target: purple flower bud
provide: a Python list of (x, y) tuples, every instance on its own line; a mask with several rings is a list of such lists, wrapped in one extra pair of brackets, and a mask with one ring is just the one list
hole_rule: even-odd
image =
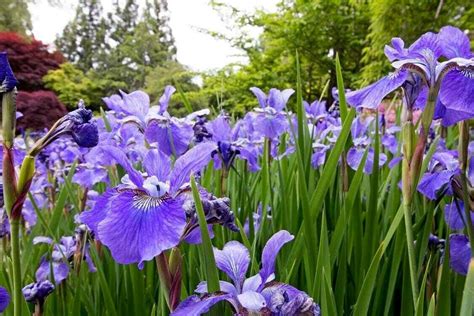
[(64, 135), (70, 135), (77, 144), (81, 147), (93, 147), (97, 145), (99, 139), (97, 126), (95, 122), (91, 122), (93, 116), (91, 110), (86, 109), (82, 99), (77, 106), (79, 108), (69, 113), (60, 119), (45, 136), (38, 141), (30, 152), (30, 155), (35, 156), (45, 147)]
[(9, 304), (11, 299), (9, 294), (7, 290), (5, 288), (1, 287), (0, 288), (0, 313), (1, 313), (7, 308)]
[(18, 84), (18, 82), (14, 75), (12, 70), (8, 61), (7, 53), (5, 52), (0, 52), (0, 92), (8, 92), (13, 90)]
[(218, 147), (212, 154), (211, 152), (211, 156), (213, 156), (217, 154), (221, 161), (223, 163), (226, 170), (230, 170), (231, 167), (236, 156), (236, 155), (240, 154), (240, 151), (233, 146), (230, 142), (224, 141), (220, 141), (217, 143)]
[(39, 301), (39, 302), (43, 302), (47, 296), (51, 293), (52, 293), (55, 288), (53, 284), (48, 280), (44, 280), (44, 281), (32, 283), (26, 286), (22, 289), (23, 296), (24, 296), (26, 301), (32, 303)]

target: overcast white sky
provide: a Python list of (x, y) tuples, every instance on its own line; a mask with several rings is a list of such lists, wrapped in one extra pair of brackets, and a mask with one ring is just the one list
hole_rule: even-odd
[[(208, 35), (201, 33), (198, 29), (202, 28), (220, 32), (226, 31), (225, 24), (214, 10), (208, 4), (210, 0), (168, 0), (170, 15), (170, 23), (178, 51), (177, 57), (180, 62), (196, 71), (206, 71), (220, 68), (232, 62), (245, 61), (241, 52), (231, 47), (224, 41), (215, 39)], [(46, 43), (51, 44), (67, 23), (74, 17), (76, 1), (72, 0), (62, 0), (60, 6), (51, 6), (47, 0), (37, 0), (30, 8), (33, 25), (33, 32), (36, 38)], [(220, 0), (238, 8), (252, 12), (256, 9), (271, 11), (276, 10), (276, 4), (280, 0)], [(110, 9), (113, 0), (102, 0), (105, 11)], [(260, 30), (252, 30), (252, 35), (257, 37)]]

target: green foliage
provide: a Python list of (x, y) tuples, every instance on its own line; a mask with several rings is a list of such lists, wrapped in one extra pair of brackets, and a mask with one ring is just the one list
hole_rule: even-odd
[[(204, 99), (199, 97), (199, 87), (192, 82), (193, 77), (195, 74), (176, 61), (171, 60), (157, 66), (151, 70), (145, 79), (144, 91), (149, 94), (152, 104), (157, 104), (166, 86), (171, 84), (185, 92), (185, 96), (191, 103), (192, 109), (197, 110), (208, 106)], [(184, 115), (188, 113), (182, 99), (177, 92), (171, 101), (168, 110), (174, 115)]]
[(32, 29), (31, 20), (31, 16), (28, 10), (28, 1), (24, 0), (0, 0), (0, 32), (14, 32), (19, 33), (24, 35)]
[(87, 105), (87, 106), (97, 110), (102, 104), (101, 100), (104, 95), (104, 91), (113, 88), (113, 83), (105, 79), (101, 79), (94, 71), (90, 71), (86, 74), (71, 63), (63, 63), (59, 69), (50, 71), (43, 79), (46, 87), (54, 91), (58, 96), (61, 102), (65, 104), (70, 110), (75, 109), (78, 101), (82, 98)]
[[(205, 77), (203, 93), (209, 98), (212, 104), (216, 104), (216, 95), (223, 100), (219, 104), (228, 110), (240, 113), (256, 105), (255, 100), (248, 90), (251, 86), (257, 86), (265, 90), (273, 87), (284, 88), (293, 87), (295, 75), (295, 54), (297, 50), (300, 58), (303, 99), (312, 101), (319, 98), (328, 79), (331, 87), (336, 86), (336, 74), (333, 62), (338, 52), (347, 82), (351, 84), (357, 76), (360, 67), (361, 53), (369, 22), (367, 6), (366, 2), (342, 1), (318, 1), (296, 0), (293, 1), (281, 1), (277, 13), (257, 12), (251, 15), (243, 13), (232, 7), (230, 18), (233, 19), (234, 29), (242, 29), (248, 25), (260, 27), (264, 30), (257, 43), (253, 43), (243, 32), (231, 40), (233, 45), (245, 51), (249, 59), (249, 64), (241, 66), (231, 65), (210, 76)], [(213, 4), (221, 11), (229, 10), (229, 6), (217, 3)], [(328, 99), (333, 100), (329, 90)]]
[(58, 49), (63, 53), (65, 57), (79, 67), (82, 71), (88, 71), (89, 69), (96, 68), (101, 61), (104, 60), (108, 45), (106, 41), (106, 33), (108, 28), (106, 20), (102, 16), (102, 7), (99, 0), (79, 0), (76, 10), (75, 18), (66, 26), (61, 37), (58, 38), (55, 43)]

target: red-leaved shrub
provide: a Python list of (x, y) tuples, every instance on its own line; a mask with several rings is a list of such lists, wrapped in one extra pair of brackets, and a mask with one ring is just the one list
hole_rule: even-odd
[(19, 91), (17, 98), (17, 110), (25, 115), (17, 120), (17, 130), (31, 129), (32, 130), (39, 130), (50, 127), (60, 118), (67, 113), (67, 109), (59, 100), (53, 92), (44, 90), (31, 92)]
[(6, 51), (8, 54), (9, 62), (19, 82), (18, 90), (23, 91), (34, 91), (44, 89), (42, 78), (50, 70), (59, 68), (59, 66), (65, 60), (61, 53), (56, 51), (52, 53), (48, 51), (48, 46), (40, 41), (33, 38), (26, 38), (19, 34), (10, 32), (0, 32), (0, 51)]

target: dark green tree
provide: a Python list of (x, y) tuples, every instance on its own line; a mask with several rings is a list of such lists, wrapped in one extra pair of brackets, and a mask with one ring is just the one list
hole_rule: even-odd
[(28, 1), (24, 0), (0, 0), (0, 32), (14, 32), (19, 33), (24, 35), (31, 31), (32, 27), (31, 22), (31, 17), (28, 8)]
[(79, 0), (76, 10), (76, 14), (74, 18), (65, 28), (62, 34), (55, 42), (58, 48), (68, 60), (72, 62), (79, 68), (84, 71), (97, 68), (103, 63), (106, 58), (106, 54), (108, 50), (107, 33), (108, 28), (106, 20), (102, 16), (103, 10), (99, 0)]

